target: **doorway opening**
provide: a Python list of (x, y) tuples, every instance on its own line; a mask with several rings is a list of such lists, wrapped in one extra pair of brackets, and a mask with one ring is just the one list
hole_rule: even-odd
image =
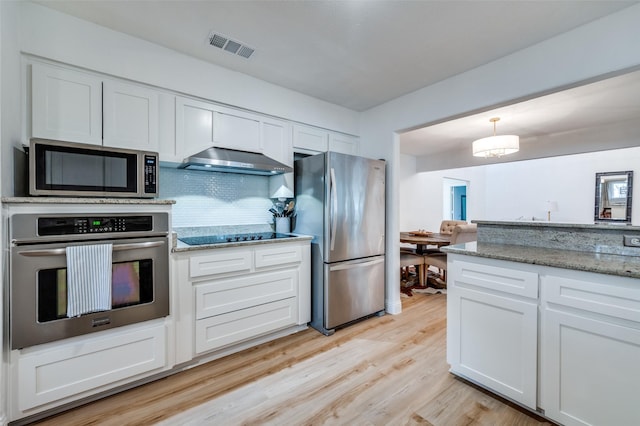
[(443, 220), (467, 220), (467, 190), (469, 183), (468, 181), (448, 178), (443, 178)]

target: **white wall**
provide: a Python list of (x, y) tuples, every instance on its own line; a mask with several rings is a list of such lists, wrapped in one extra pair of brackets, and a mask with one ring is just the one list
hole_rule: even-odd
[[(361, 135), (363, 154), (388, 159), (387, 240), (387, 253), (398, 253), (400, 243), (396, 237), (400, 230), (400, 154), (396, 132), (418, 127), (424, 124), (475, 111), (487, 110), (497, 105), (503, 105), (570, 86), (611, 73), (640, 66), (640, 24), (640, 5), (636, 5), (487, 64), (447, 79), (369, 110), (362, 114)], [(401, 311), (399, 288), (399, 255), (387, 257), (387, 310), (392, 313)], [(485, 213), (469, 207), (469, 218)], [(449, 176), (464, 179), (464, 176)]]
[[(411, 174), (406, 167), (416, 160), (412, 157), (403, 155), (403, 172), (400, 189), (400, 229), (405, 230), (422, 228), (436, 230), (442, 219), (443, 179), (451, 178), (467, 180), (468, 220), (547, 220), (547, 213), (544, 208), (546, 200), (557, 201), (559, 210), (551, 214), (552, 221), (556, 222), (589, 224), (594, 222), (595, 173), (634, 170), (634, 178), (638, 178), (640, 171), (640, 147), (596, 152), (516, 162)], [(636, 203), (632, 211), (632, 225), (640, 224), (640, 203)], [(640, 197), (640, 185), (634, 185), (632, 198)], [(419, 204), (414, 200), (421, 200)]]
[(424, 229), (437, 231), (443, 218), (444, 203), (443, 182), (450, 179), (463, 180), (468, 182), (467, 189), (467, 221), (486, 216), (485, 210), (484, 193), (486, 185), (486, 169), (482, 167), (473, 167), (425, 172), (417, 172), (415, 168), (416, 159), (412, 156), (402, 154), (401, 159), (401, 173), (398, 191), (399, 195), (399, 203), (401, 207), (399, 217), (399, 226), (402, 231), (417, 229)]

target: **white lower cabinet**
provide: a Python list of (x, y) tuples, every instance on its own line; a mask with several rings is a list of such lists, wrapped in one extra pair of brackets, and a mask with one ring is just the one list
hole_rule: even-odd
[(284, 331), (293, 332), (305, 328), (310, 319), (310, 240), (297, 241), (192, 251), (174, 254), (179, 285), (178, 328), (176, 337), (178, 341), (176, 357), (177, 362), (187, 362), (195, 357), (225, 351), (233, 352), (267, 340)]
[(638, 401), (640, 389), (640, 287), (635, 279), (586, 274), (575, 277), (549, 275), (542, 278), (542, 301), (541, 358), (542, 372), (540, 382), (542, 399), (540, 404), (548, 417), (566, 425), (640, 425), (640, 405)]
[(297, 324), (297, 306), (295, 298), (288, 298), (283, 300), (253, 306), (196, 321), (195, 330), (195, 354), (200, 354), (246, 340), (275, 330)]
[(537, 306), (538, 277), (535, 272), (508, 268), (501, 262), (484, 260), (480, 262), (466, 261), (450, 255), (447, 304), (447, 356), (452, 372), (489, 388), (532, 409), (536, 410), (537, 388)]
[(640, 425), (640, 314), (640, 280), (630, 278), (496, 260), (449, 253), (448, 275), (447, 356), (452, 372), (479, 384), (563, 425)]
[(99, 393), (148, 376), (169, 368), (167, 353), (167, 327), (163, 319), (107, 331), (88, 337), (83, 336), (11, 352), (11, 363), (12, 391), (8, 397), (12, 421)]

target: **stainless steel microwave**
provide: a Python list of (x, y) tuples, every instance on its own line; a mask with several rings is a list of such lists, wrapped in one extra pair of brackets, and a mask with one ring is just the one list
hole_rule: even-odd
[(131, 198), (152, 198), (158, 196), (158, 153), (125, 149), (32, 138), (29, 147), (29, 195), (80, 197), (89, 196)]

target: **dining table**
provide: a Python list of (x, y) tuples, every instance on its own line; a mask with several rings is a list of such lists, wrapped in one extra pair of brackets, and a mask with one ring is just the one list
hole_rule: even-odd
[(430, 232), (405, 231), (407, 232), (400, 232), (400, 243), (416, 244), (416, 253), (421, 254), (426, 254), (427, 252), (428, 246), (435, 246), (439, 248), (450, 244), (451, 240), (451, 234), (446, 234)]

